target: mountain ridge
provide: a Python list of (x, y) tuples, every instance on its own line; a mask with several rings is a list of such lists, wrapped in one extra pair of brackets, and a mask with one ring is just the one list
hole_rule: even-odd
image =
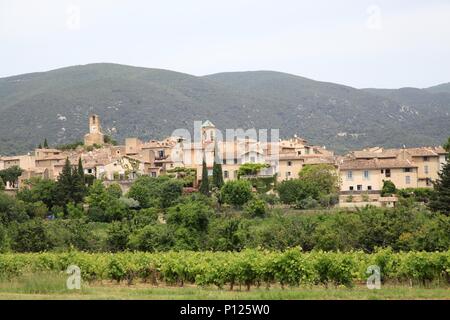
[(432, 87), (424, 89), (412, 88), (388, 89), (359, 89), (330, 82), (323, 82), (281, 72), (267, 70), (217, 73), (203, 76), (197, 76), (165, 69), (145, 68), (107, 63), (96, 63), (12, 76), (0, 79), (0, 155), (20, 153), (29, 151), (46, 137), (53, 146), (80, 140), (87, 130), (87, 117), (93, 111), (101, 116), (104, 131), (120, 141), (129, 136), (137, 136), (143, 139), (162, 138), (178, 128), (192, 129), (193, 121), (209, 119), (220, 129), (229, 128), (279, 128), (282, 138), (297, 134), (318, 145), (323, 145), (340, 152), (372, 145), (383, 145), (387, 147), (400, 147), (404, 144), (411, 146), (442, 143), (449, 134), (450, 92)]

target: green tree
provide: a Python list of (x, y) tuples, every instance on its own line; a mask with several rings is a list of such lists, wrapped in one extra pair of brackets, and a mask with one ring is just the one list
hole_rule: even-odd
[(53, 248), (52, 240), (45, 223), (42, 219), (34, 219), (27, 222), (18, 225), (17, 230), (14, 232), (12, 244), (12, 249), (18, 252), (40, 252), (49, 250)]
[(81, 158), (79, 158), (78, 165), (76, 169), (77, 170), (72, 170), (72, 175), (73, 175), (72, 179), (73, 183), (72, 190), (72, 199), (74, 203), (79, 203), (83, 202), (85, 195), (86, 197), (87, 189), (85, 179), (84, 171)]
[(225, 183), (221, 190), (221, 197), (223, 200), (223, 202), (232, 205), (236, 207), (241, 207), (249, 201), (252, 197), (252, 186), (249, 181), (243, 180), (236, 180), (234, 181), (229, 181)]
[(56, 193), (57, 191), (57, 184), (55, 181), (48, 179), (43, 179), (39, 177), (34, 177), (24, 182), (26, 187), (21, 189), (17, 194), (17, 198), (25, 202), (30, 203), (41, 201), (48, 207), (46, 208), (51, 208), (57, 204), (58, 204), (58, 201)]
[(143, 228), (138, 230), (129, 236), (130, 238), (128, 246), (134, 250), (154, 252), (157, 251), (166, 251), (170, 250), (173, 246), (175, 241), (172, 230), (168, 226), (164, 224), (151, 224), (153, 225), (148, 225)]
[(161, 208), (167, 208), (169, 207), (182, 195), (183, 191), (183, 182), (178, 180), (171, 180), (173, 179), (165, 181), (160, 185), (159, 193), (159, 197), (160, 201), (159, 201)]
[(267, 212), (267, 205), (265, 201), (261, 199), (257, 198), (255, 198), (251, 200), (244, 206), (244, 210), (245, 214), (252, 218), (259, 217), (261, 218), (265, 216)]
[(206, 205), (201, 202), (195, 201), (188, 201), (188, 202), (180, 204), (174, 207), (169, 208), (167, 212), (167, 224), (177, 227), (184, 227), (192, 231), (202, 232), (206, 232), (209, 222), (210, 218), (215, 214), (212, 208)]
[(0, 192), (4, 191), (5, 189), (5, 185), (3, 181), (2, 177), (0, 177)]
[(74, 176), (72, 172), (73, 168), (68, 158), (67, 157), (64, 166), (58, 178), (56, 192), (58, 200), (60, 205), (64, 207), (70, 202), (74, 202), (72, 194), (73, 190), (74, 181), (73, 180)]
[(202, 169), (202, 177), (201, 184), (199, 190), (202, 194), (207, 195), (209, 195), (209, 182), (208, 171), (206, 163), (205, 157), (203, 158)]
[(111, 252), (115, 252), (122, 251), (126, 250), (131, 232), (128, 222), (114, 222), (110, 224), (107, 233), (107, 240), (106, 240), (108, 248)]
[(315, 165), (305, 165), (299, 173), (299, 179), (304, 181), (306, 183), (310, 184), (319, 190), (318, 194), (319, 193), (326, 194), (336, 194), (339, 190), (339, 177), (335, 167), (331, 165), (327, 164), (319, 164)]
[(207, 248), (210, 249), (220, 251), (239, 251), (244, 248), (245, 240), (245, 232), (243, 224), (242, 219), (236, 218), (225, 218), (223, 219), (214, 219), (210, 224), (208, 235), (208, 241)]
[(301, 201), (310, 197), (314, 199), (318, 199), (320, 195), (320, 190), (315, 183), (310, 183), (305, 180), (296, 179), (286, 180), (277, 185), (277, 191), (279, 195), (281, 202), (287, 204), (295, 204)]
[(141, 176), (133, 183), (127, 195), (128, 197), (138, 201), (141, 207), (141, 208), (160, 207), (165, 208), (169, 206), (181, 196), (183, 189), (183, 181), (181, 180), (172, 179), (167, 176), (152, 177), (146, 176)]
[(114, 198), (118, 199), (122, 197), (122, 190), (119, 184), (118, 183), (114, 183), (110, 185), (109, 185), (106, 189), (109, 195), (113, 197)]
[(48, 149), (49, 147), (47, 139), (45, 137), (44, 142), (43, 146), (45, 148), (43, 149)]
[(397, 190), (395, 185), (392, 181), (388, 180), (383, 180), (383, 185), (381, 193), (382, 196), (389, 196), (396, 193)]
[(23, 171), (19, 166), (13, 166), (3, 170), (0, 170), (0, 177), (2, 180), (4, 184), (9, 183), (14, 186), (15, 186), (17, 182), (19, 177), (22, 175)]
[(96, 180), (90, 188), (87, 196), (86, 201), (89, 206), (89, 218), (94, 221), (105, 222), (109, 222), (123, 219), (128, 212), (128, 208), (127, 204), (123, 202), (119, 199), (115, 198), (109, 194), (101, 181)]
[(221, 163), (214, 162), (213, 169), (213, 186), (219, 189), (223, 186), (224, 182), (223, 176), (222, 165)]
[(438, 211), (447, 215), (450, 215), (450, 158), (444, 165), (442, 169), (439, 173), (439, 178), (435, 181), (434, 186), (435, 191), (432, 196), (431, 200), (429, 203), (429, 208), (434, 211)]
[(0, 191), (0, 223), (8, 224), (14, 221), (18, 222), (22, 222), (28, 220), (29, 218), (26, 211), (26, 207), (23, 201), (18, 200)]

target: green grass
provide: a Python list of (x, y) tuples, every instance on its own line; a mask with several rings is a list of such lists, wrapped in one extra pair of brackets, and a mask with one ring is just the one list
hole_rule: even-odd
[(203, 288), (194, 286), (179, 287), (159, 286), (153, 286), (149, 284), (139, 283), (129, 286), (123, 283), (118, 284), (114, 282), (94, 283), (83, 283), (81, 290), (67, 290), (66, 285), (66, 276), (62, 274), (39, 274), (29, 275), (14, 279), (0, 281), (0, 299), (4, 300), (19, 299), (55, 299), (59, 300), (70, 299), (112, 299), (116, 300), (123, 299), (182, 300), (213, 299), (238, 300), (259, 300), (263, 299), (272, 300), (305, 300), (339, 299), (351, 300), (356, 299), (360, 300), (389, 299), (443, 299), (450, 300), (450, 286), (416, 287), (385, 285), (379, 290), (370, 290), (361, 285), (351, 289), (347, 288), (325, 288), (320, 286), (288, 288), (273, 287), (268, 290), (264, 288), (253, 288), (249, 291), (236, 289), (232, 291), (228, 289), (218, 289), (214, 287)]

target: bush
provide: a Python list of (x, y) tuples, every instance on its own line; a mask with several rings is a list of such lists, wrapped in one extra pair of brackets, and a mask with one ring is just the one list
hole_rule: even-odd
[(292, 205), (297, 203), (309, 197), (313, 198), (317, 200), (320, 195), (320, 189), (315, 185), (310, 183), (306, 180), (292, 179), (281, 182), (278, 186), (277, 189), (280, 199), (283, 203)]
[(211, 208), (200, 202), (192, 201), (180, 204), (174, 207), (169, 208), (167, 212), (167, 224), (172, 225), (176, 227), (182, 227), (199, 232), (204, 232), (207, 230), (209, 221), (212, 216), (213, 218), (214, 212)]
[(252, 218), (258, 217), (261, 218), (265, 216), (267, 211), (267, 207), (266, 202), (260, 199), (256, 198), (251, 200), (244, 206), (244, 213), (248, 216)]
[(130, 235), (129, 246), (130, 248), (135, 250), (155, 252), (156, 251), (166, 251), (173, 247), (174, 243), (173, 233), (169, 229), (167, 225), (161, 224), (157, 224), (153, 225), (149, 225), (141, 229)]
[(308, 197), (308, 198), (300, 200), (297, 203), (296, 201), (295, 208), (298, 209), (302, 210), (314, 209), (318, 207), (319, 206), (319, 202), (313, 198), (312, 197)]
[(113, 197), (114, 198), (118, 199), (122, 197), (122, 190), (119, 184), (115, 183), (112, 183), (114, 184), (109, 185), (106, 189), (109, 195)]
[(395, 185), (392, 181), (388, 180), (383, 180), (383, 185), (381, 193), (381, 196), (390, 196), (396, 193), (397, 190)]
[(11, 222), (23, 222), (29, 219), (29, 216), (27, 215), (26, 208), (25, 204), (21, 201), (19, 201), (13, 197), (9, 196), (2, 192), (0, 192), (0, 223), (4, 223), (7, 224)]
[(128, 197), (137, 200), (142, 208), (157, 207), (167, 208), (173, 204), (182, 195), (183, 187), (183, 181), (179, 180), (174, 180), (166, 176), (161, 176), (156, 178), (147, 176), (142, 176), (135, 181), (128, 192)]
[(14, 233), (12, 245), (12, 249), (18, 252), (40, 252), (49, 250), (53, 248), (53, 244), (51, 240), (51, 237), (44, 222), (40, 219), (34, 219), (27, 222), (18, 225)]
[(108, 250), (114, 252), (126, 250), (131, 232), (128, 223), (118, 222), (114, 222), (110, 224), (107, 233), (107, 241), (106, 239)]
[(252, 186), (248, 181), (244, 180), (237, 180), (233, 181), (229, 181), (225, 183), (221, 190), (221, 197), (224, 203), (232, 205), (236, 207), (241, 207), (249, 201), (252, 197)]

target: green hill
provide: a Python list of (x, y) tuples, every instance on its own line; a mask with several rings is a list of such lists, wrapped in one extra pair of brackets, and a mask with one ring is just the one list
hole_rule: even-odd
[(398, 147), (404, 145), (440, 144), (449, 135), (450, 115), (450, 93), (433, 93), (428, 90), (414, 89), (385, 90), (369, 89), (360, 90), (336, 84), (316, 81), (284, 73), (268, 71), (222, 73), (201, 77), (165, 70), (141, 68), (112, 64), (91, 64), (60, 69), (47, 72), (27, 74), (0, 79), (0, 155), (30, 151), (45, 138), (54, 145), (82, 139), (87, 130), (87, 116), (93, 111), (101, 116), (104, 131), (120, 141), (129, 136), (136, 136), (143, 139), (162, 138), (178, 128), (192, 129), (194, 120), (210, 120), (220, 128), (279, 128), (282, 136), (288, 137), (297, 134), (318, 145), (324, 145), (339, 152), (371, 145), (384, 145), (388, 147)]

